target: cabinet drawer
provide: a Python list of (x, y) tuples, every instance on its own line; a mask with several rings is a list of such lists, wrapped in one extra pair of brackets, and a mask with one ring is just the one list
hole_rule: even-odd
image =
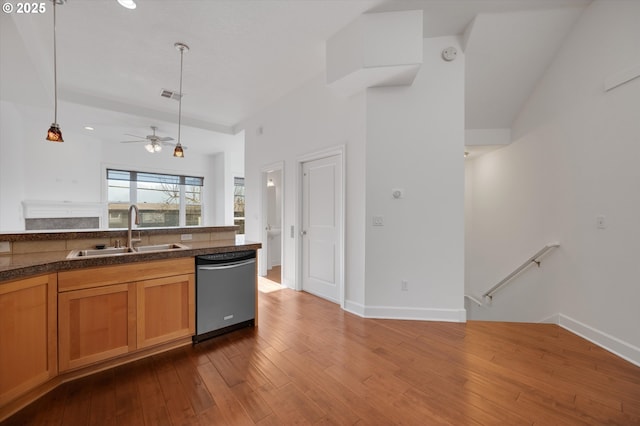
[(191, 257), (175, 259), (133, 263), (80, 269), (76, 270), (60, 272), (58, 274), (58, 291), (61, 292), (90, 288), (135, 281), (192, 273), (194, 272), (194, 259)]

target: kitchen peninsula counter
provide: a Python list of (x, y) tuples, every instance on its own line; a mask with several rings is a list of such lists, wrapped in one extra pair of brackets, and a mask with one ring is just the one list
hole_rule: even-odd
[[(0, 254), (0, 282), (24, 278), (35, 275), (90, 267), (115, 265), (128, 263), (189, 257), (208, 254), (246, 250), (257, 250), (261, 248), (261, 242), (237, 242), (235, 238), (235, 226), (226, 227), (159, 229), (141, 229), (143, 241), (140, 245), (168, 243), (179, 243), (188, 248), (154, 252), (132, 253), (92, 257), (66, 258), (73, 249), (90, 249), (101, 243), (112, 247), (116, 238), (124, 243), (126, 239), (126, 231), (100, 231), (0, 234), (0, 241), (7, 241), (14, 245), (12, 254)], [(33, 251), (27, 251), (14, 246), (25, 242), (36, 244), (46, 244), (40, 252), (35, 245)], [(191, 234), (194, 240), (180, 241), (180, 234)]]

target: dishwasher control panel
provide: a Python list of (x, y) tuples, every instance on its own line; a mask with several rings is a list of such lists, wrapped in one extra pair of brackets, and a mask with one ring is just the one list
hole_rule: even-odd
[(247, 251), (229, 252), (197, 256), (196, 259), (198, 264), (203, 264), (222, 263), (233, 262), (241, 260), (245, 260), (255, 258), (255, 251), (251, 250)]

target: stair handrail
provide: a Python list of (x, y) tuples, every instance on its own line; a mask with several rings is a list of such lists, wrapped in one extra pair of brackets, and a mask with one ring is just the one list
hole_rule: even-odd
[(541, 258), (551, 250), (560, 246), (561, 245), (557, 242), (546, 244), (541, 250), (540, 250), (524, 262), (519, 266), (512, 272), (486, 292), (482, 295), (483, 299), (488, 298), (491, 302), (493, 299), (493, 295), (496, 293), (512, 280), (513, 278), (519, 274), (525, 269), (535, 263), (539, 267), (541, 263)]

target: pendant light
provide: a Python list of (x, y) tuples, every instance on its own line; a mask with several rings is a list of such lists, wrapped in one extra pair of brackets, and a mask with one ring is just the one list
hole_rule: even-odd
[(53, 4), (53, 35), (54, 69), (54, 121), (48, 131), (47, 134), (46, 140), (54, 142), (64, 142), (61, 130), (57, 122), (57, 63), (56, 40), (56, 4), (63, 4), (65, 0), (52, 0)]
[(174, 150), (173, 157), (184, 158), (184, 152), (183, 148), (181, 144), (181, 106), (183, 94), (182, 88), (183, 78), (183, 60), (184, 50), (188, 51), (190, 49), (185, 43), (177, 42), (173, 46), (180, 51), (180, 76), (179, 99), (179, 111), (178, 132), (178, 136), (177, 143)]

